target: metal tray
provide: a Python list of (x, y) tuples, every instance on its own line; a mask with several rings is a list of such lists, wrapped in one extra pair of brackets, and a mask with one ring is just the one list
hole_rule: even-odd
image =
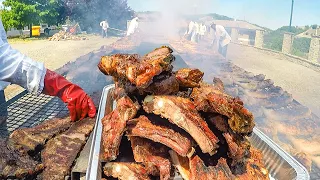
[[(300, 163), (287, 153), (264, 134), (256, 128), (253, 129), (253, 135), (249, 138), (252, 145), (253, 146), (261, 151), (264, 155), (264, 160), (266, 167), (269, 171), (270, 179), (280, 179), (278, 180), (286, 179), (309, 180), (310, 178), (309, 174), (305, 167), (300, 164)], [(95, 128), (93, 133), (93, 137), (89, 157), (88, 167), (86, 173), (86, 180), (100, 180), (102, 176), (102, 162), (100, 158), (102, 127), (101, 119), (107, 114), (110, 113), (115, 106), (115, 103), (110, 94), (115, 85), (107, 85), (103, 90), (100, 102), (99, 110), (97, 116)], [(183, 179), (177, 175), (174, 179), (178, 180)]]

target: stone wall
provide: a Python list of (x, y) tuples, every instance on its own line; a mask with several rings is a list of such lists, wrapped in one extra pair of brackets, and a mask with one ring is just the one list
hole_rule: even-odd
[(291, 49), (293, 42), (293, 34), (291, 33), (285, 33), (283, 39), (282, 52), (286, 54), (290, 54), (291, 53)]
[(239, 33), (237, 29), (236, 28), (232, 28), (231, 31), (231, 38), (232, 42), (237, 43), (238, 41)]
[(311, 41), (310, 46), (308, 58), (308, 60), (315, 63), (319, 63), (320, 57), (320, 36), (313, 36)]
[(264, 31), (262, 30), (256, 30), (255, 43), (255, 47), (262, 48), (263, 47), (264, 39)]
[(252, 48), (258, 51), (260, 51), (265, 54), (274, 56), (274, 57), (292, 62), (306, 67), (314, 70), (315, 71), (320, 72), (320, 64), (315, 62), (310, 62), (312, 61), (299, 57), (288, 54), (285, 54), (281, 52), (269, 49), (264, 48), (260, 48), (253, 46), (236, 43), (237, 45), (241, 45), (244, 48)]

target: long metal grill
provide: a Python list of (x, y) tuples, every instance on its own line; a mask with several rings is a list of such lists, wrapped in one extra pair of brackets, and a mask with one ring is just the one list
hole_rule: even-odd
[(7, 102), (0, 105), (0, 113), (1, 117), (0, 122), (1, 122), (0, 129), (0, 137), (7, 137), (10, 133), (19, 128), (23, 128), (35, 126), (44, 121), (56, 117), (60, 117), (64, 116), (68, 114), (68, 110), (66, 106), (59, 98), (45, 95), (43, 94), (37, 96), (27, 93), (27, 91), (24, 91)]

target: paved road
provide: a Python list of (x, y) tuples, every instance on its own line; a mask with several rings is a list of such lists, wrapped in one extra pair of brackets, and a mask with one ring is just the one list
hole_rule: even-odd
[[(25, 42), (17, 42), (11, 43), (12, 47), (16, 49), (35, 60), (42, 62), (46, 65), (44, 66), (52, 70), (57, 69), (67, 63), (67, 62), (76, 60), (77, 58), (90, 52), (99, 49), (103, 45), (107, 45), (114, 42), (119, 38), (110, 38), (104, 39), (98, 36), (88, 36), (89, 40), (81, 41), (55, 41), (41, 40)], [(5, 94), (7, 100), (13, 97), (24, 90), (22, 88), (16, 85), (9, 85), (5, 90)]]
[(274, 84), (281, 87), (288, 92), (292, 94), (294, 98), (302, 104), (308, 107), (316, 114), (320, 117), (320, 73), (308, 68), (283, 59), (279, 57), (267, 54), (250, 47), (244, 47), (239, 45), (231, 44), (228, 50), (228, 59), (232, 60), (236, 65), (256, 74), (265, 74), (267, 78), (271, 79), (276, 83)]

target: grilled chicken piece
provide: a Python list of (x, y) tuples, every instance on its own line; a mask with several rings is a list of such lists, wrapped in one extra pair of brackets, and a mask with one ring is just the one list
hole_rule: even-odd
[(139, 107), (135, 104), (133, 102), (128, 96), (124, 96), (117, 101), (117, 105), (116, 109), (102, 119), (103, 130), (102, 131), (102, 139), (103, 147), (104, 153), (103, 151), (102, 159), (106, 160), (107, 161), (115, 160), (117, 156), (119, 153), (119, 148), (121, 140), (122, 137), (126, 127), (127, 121), (135, 117)]
[(153, 143), (152, 141), (138, 137), (129, 137), (131, 144), (135, 161), (139, 163), (143, 163), (149, 172), (154, 176), (159, 176), (160, 174), (160, 179), (163, 180), (168, 180), (170, 177), (171, 168), (171, 164), (168, 158), (169, 154), (168, 153), (168, 148), (159, 144)]
[(105, 165), (103, 170), (105, 175), (110, 177), (111, 176), (120, 180), (149, 180), (148, 171), (145, 167), (139, 164), (134, 163), (114, 162), (110, 162)]
[(26, 154), (22, 154), (14, 150), (10, 149), (7, 145), (7, 141), (3, 139), (0, 139), (0, 179), (14, 179), (18, 178), (19, 179), (31, 177), (35, 176), (38, 173), (44, 168), (43, 164), (41, 164), (33, 160), (32, 160), (30, 156)]
[(232, 173), (225, 159), (221, 158), (218, 160), (218, 164), (215, 166), (208, 166), (210, 167), (205, 166), (204, 162), (198, 157), (200, 156), (194, 156), (194, 157), (190, 159), (189, 163), (190, 171), (190, 180), (215, 180), (213, 179), (222, 180), (230, 180), (235, 179), (235, 177)]
[(178, 81), (180, 86), (182, 87), (189, 88), (198, 87), (200, 86), (199, 82), (202, 80), (204, 73), (202, 72), (198, 69), (182, 68), (184, 69), (181, 69), (176, 72), (176, 76), (175, 76)]
[(71, 125), (72, 124), (69, 116), (65, 118), (61, 119), (55, 119), (46, 121), (37, 126), (30, 128), (16, 129), (10, 136), (8, 142), (10, 148), (18, 151), (22, 153), (27, 153), (27, 152), (31, 153), (32, 152), (33, 154), (37, 147), (40, 147), (44, 145), (48, 139), (50, 139), (57, 134), (67, 130)]
[(191, 156), (193, 153), (193, 151), (190, 140), (186, 137), (170, 128), (169, 127), (159, 126), (152, 124), (150, 120), (145, 116), (140, 116), (139, 118), (128, 121), (128, 126), (127, 135), (130, 136), (137, 136), (149, 139), (153, 141), (158, 142), (167, 146), (176, 151), (179, 155), (184, 156)]
[(218, 139), (209, 128), (207, 124), (201, 117), (198, 113), (195, 107), (191, 101), (185, 98), (178, 97), (172, 96), (147, 96), (143, 102), (143, 106), (144, 110), (148, 113), (153, 113), (157, 115), (161, 115), (163, 117), (168, 119), (171, 123), (175, 124), (190, 134), (200, 147), (203, 153), (208, 153), (211, 155), (215, 154), (218, 147), (217, 142), (218, 144)]
[(216, 113), (229, 117), (228, 122), (229, 126), (235, 133), (244, 134), (250, 134), (252, 131), (255, 124), (252, 113), (247, 110), (243, 105), (243, 102), (238, 98), (234, 98), (224, 93), (218, 89), (213, 86), (208, 84), (202, 83), (200, 88), (194, 88), (191, 97), (194, 101), (197, 110), (207, 112)]
[(50, 180), (57, 180), (64, 179), (66, 175), (69, 175), (71, 167), (78, 154), (81, 150), (85, 144), (87, 138), (93, 129), (94, 128), (95, 120), (90, 118), (86, 118), (73, 124), (67, 131), (54, 138), (49, 140), (41, 154), (42, 160), (46, 168), (43, 172), (43, 179)]
[(154, 76), (158, 75), (164, 71), (168, 71), (172, 69), (171, 61), (174, 61), (174, 57), (171, 53), (173, 52), (169, 47), (163, 46), (163, 47), (156, 49), (150, 53), (140, 58), (137, 54), (131, 55), (127, 55), (129, 54), (124, 55), (118, 54), (110, 56), (103, 56), (98, 66), (101, 72), (102, 72), (106, 75), (110, 75), (116, 78), (121, 79), (126, 79), (130, 81), (130, 82), (138, 87), (145, 88), (149, 86), (152, 82)]

